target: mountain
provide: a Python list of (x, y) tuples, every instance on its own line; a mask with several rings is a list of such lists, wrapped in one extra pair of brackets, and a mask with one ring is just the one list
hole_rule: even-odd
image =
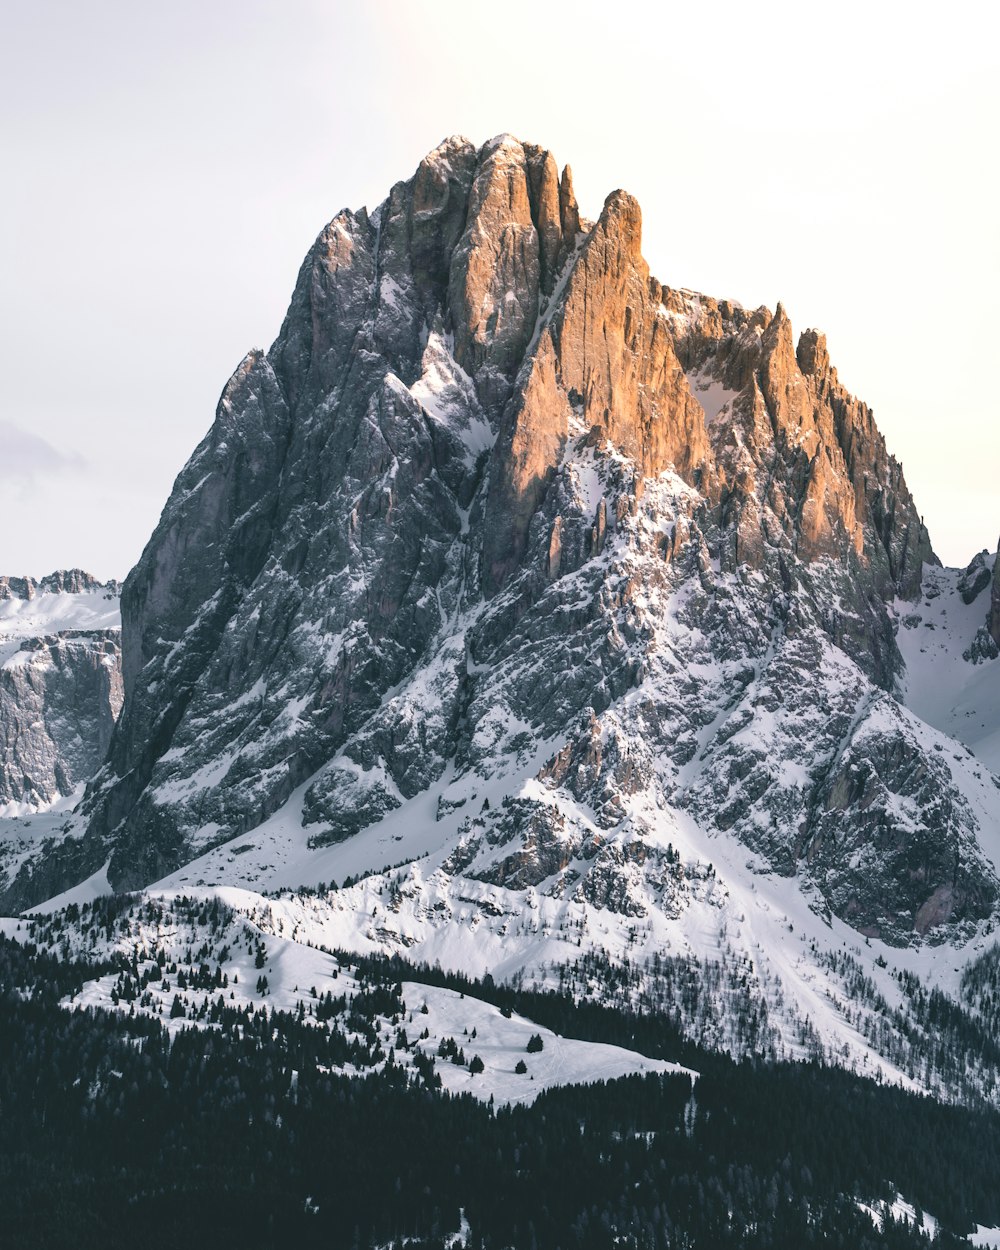
[(0, 809), (6, 816), (42, 810), (75, 794), (102, 764), (123, 699), (120, 659), (119, 584), (102, 583), (80, 570), (60, 571), (42, 579), (0, 577)]
[(927, 569), (920, 602), (896, 604), (897, 642), (905, 664), (901, 685), (901, 698), (921, 719), (972, 749), (976, 756), (996, 775), (1000, 775), (1000, 665), (996, 663), (1000, 633), (996, 604), (1000, 601), (1000, 560), (985, 550), (975, 556), (966, 569)]
[[(570, 174), (545, 150), (504, 135), (482, 147), (454, 137), (429, 154), (375, 211), (339, 212), (307, 253), (278, 340), (244, 359), (224, 389), (212, 427), (184, 469), (121, 598), (124, 707), (106, 758), (76, 812), (8, 867), (2, 905), (17, 911), (93, 877), (83, 890), (230, 886), (293, 893), (244, 906), (262, 930), (360, 951), (400, 952), (469, 972), (563, 985), (594, 996), (671, 995), (698, 970), (701, 998), (673, 1002), (685, 1027), (709, 1044), (781, 1054), (829, 1053), (911, 1078), (932, 1028), (920, 992), (947, 992), (980, 1024), (990, 1008), (960, 970), (989, 955), (1000, 899), (1000, 808), (996, 700), (1000, 573), (985, 553), (964, 571), (941, 569), (908, 488), (867, 407), (844, 388), (816, 329), (795, 335), (788, 315), (661, 285), (642, 260), (640, 206), (613, 191), (595, 223), (580, 218)], [(911, 1033), (886, 1033), (893, 1011), (904, 1011)]]

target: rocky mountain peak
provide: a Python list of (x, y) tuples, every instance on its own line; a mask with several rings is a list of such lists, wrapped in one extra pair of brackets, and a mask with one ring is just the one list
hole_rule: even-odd
[[(661, 285), (641, 255), (641, 208), (624, 190), (611, 193), (594, 223), (580, 217), (569, 172), (544, 148), (504, 135), (479, 148), (460, 136), (444, 141), (372, 212), (342, 210), (325, 226), (304, 260), (277, 342), (241, 361), (122, 595), (126, 702), (104, 767), (77, 816), (72, 871), (105, 864), (116, 887), (142, 885), (294, 805), (293, 825), (315, 849), (370, 836), (407, 803), (430, 804), (418, 826), (439, 831), (448, 872), (570, 894), (636, 914), (650, 907), (645, 882), (680, 899), (669, 846), (684, 821), (736, 839), (781, 874), (804, 874), (825, 906), (874, 932), (940, 928), (990, 911), (998, 886), (973, 847), (978, 810), (893, 698), (902, 668), (893, 603), (917, 597), (932, 551), (916, 507), (868, 409), (841, 385), (817, 330), (794, 337), (789, 315)], [(897, 813), (929, 809), (944, 794), (917, 855)], [(40, 888), (26, 871), (9, 885), (8, 902), (25, 902)]]
[(803, 375), (827, 378), (831, 371), (830, 359), (825, 335), (814, 329), (806, 329), (800, 335), (795, 354), (798, 366)]
[(568, 168), (564, 168), (561, 183), (553, 156), (547, 151), (503, 134), (480, 150), (466, 210), (466, 226), (451, 259), (449, 298), (457, 362), (474, 380), (485, 408), (499, 414), (535, 329), (541, 300), (550, 296), (570, 250), (575, 246), (579, 221)]
[(97, 578), (81, 569), (56, 570), (56, 571), (42, 578), (0, 576), (0, 600), (20, 599), (32, 601), (39, 593), (74, 594), (102, 591), (111, 596), (118, 596), (122, 585), (116, 581), (101, 582)]

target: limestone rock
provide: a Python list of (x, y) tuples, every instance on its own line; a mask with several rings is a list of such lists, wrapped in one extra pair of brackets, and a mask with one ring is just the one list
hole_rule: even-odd
[[(1000, 880), (977, 848), (987, 782), (894, 701), (901, 666), (894, 601), (916, 598), (933, 551), (898, 464), (890, 457), (869, 409), (840, 384), (822, 334), (809, 329), (795, 339), (788, 314), (661, 286), (641, 256), (641, 210), (629, 194), (612, 192), (595, 224), (581, 220), (570, 176), (545, 149), (504, 135), (480, 148), (460, 137), (444, 141), (376, 209), (338, 212), (307, 253), (276, 343), (246, 356), (225, 388), (212, 428), (178, 478), (159, 524), (122, 593), (125, 708), (108, 753), (64, 841), (4, 884), (4, 906), (22, 906), (106, 862), (115, 888), (139, 887), (265, 821), (288, 802), (314, 846), (331, 845), (420, 807), (424, 824), (457, 831), (444, 863), (482, 884), (542, 890), (638, 917), (655, 897), (670, 909), (714, 888), (705, 865), (681, 869), (662, 822), (691, 821), (760, 855), (773, 871), (800, 876), (824, 907), (889, 940), (963, 930), (997, 908)], [(1000, 637), (1000, 585), (994, 573), (991, 626)], [(497, 802), (469, 816), (487, 788)]]
[(993, 575), (993, 559), (985, 549), (976, 555), (961, 575), (958, 584), (958, 588), (964, 603), (969, 604), (973, 603), (981, 593), (992, 585)]
[(38, 581), (28, 578), (0, 577), (0, 810), (11, 804), (15, 810), (36, 811), (66, 797), (97, 772), (106, 755), (123, 699), (117, 583), (102, 583), (80, 570), (59, 571)]
[(1000, 647), (1000, 546), (993, 565), (990, 608), (988, 624), (989, 632), (994, 642)]

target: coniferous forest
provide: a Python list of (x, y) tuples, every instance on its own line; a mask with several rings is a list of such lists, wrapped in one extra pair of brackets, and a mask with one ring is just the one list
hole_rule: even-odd
[(58, 1003), (96, 970), (6, 940), (0, 943), (0, 1157), (4, 1244), (21, 1247), (208, 1246), (450, 1246), (462, 1229), (470, 1247), (905, 1247), (927, 1244), (915, 1227), (886, 1218), (879, 1228), (861, 1207), (900, 1195), (941, 1222), (936, 1245), (946, 1249), (977, 1222), (1000, 1224), (1000, 1115), (982, 1108), (949, 1106), (818, 1064), (743, 1064), (681, 1042), (667, 1018), (575, 1005), (570, 998), (457, 979), (456, 985), (573, 1037), (624, 1042), (654, 1057), (678, 1058), (702, 1074), (694, 1084), (684, 1075), (630, 1077), (598, 1085), (547, 1090), (530, 1107), (496, 1107), (436, 1090), (430, 1064), (415, 1074), (365, 1042), (365, 1015), (390, 1013), (398, 1002), (398, 979), (440, 979), (442, 974), (383, 959), (354, 960), (364, 989), (350, 1006), (356, 1032), (340, 1032), (334, 1003), (321, 1023), (267, 1007), (237, 1011), (220, 995), (209, 1022), (170, 1035), (158, 1019), (123, 1012), (68, 1011)]

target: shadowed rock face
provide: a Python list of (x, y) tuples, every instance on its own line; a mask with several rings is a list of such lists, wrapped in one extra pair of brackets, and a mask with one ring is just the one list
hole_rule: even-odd
[(118, 630), (78, 631), (24, 641), (15, 657), (0, 672), (0, 804), (13, 803), (37, 809), (72, 793), (77, 785), (93, 776), (105, 758), (122, 700)]
[(96, 622), (117, 620), (118, 583), (103, 584), (79, 570), (59, 571), (39, 581), (30, 578), (0, 577), (0, 807), (10, 803), (26, 810), (40, 809), (63, 797), (94, 775), (105, 758), (123, 698), (118, 627), (93, 627)]
[(988, 626), (989, 632), (994, 642), (1000, 647), (1000, 546), (998, 546), (997, 557), (994, 562), (992, 576), (990, 608)]
[[(592, 770), (595, 809), (613, 830), (627, 817), (625, 795), (648, 794), (734, 831), (784, 871), (821, 869), (828, 903), (873, 930), (905, 906), (935, 924), (990, 909), (996, 892), (978, 861), (944, 881), (951, 842), (975, 834), (964, 808), (937, 823), (916, 878), (906, 852), (888, 854), (879, 887), (853, 892), (844, 823), (873, 828), (893, 848), (892, 781), (922, 749), (908, 722), (880, 729), (879, 804), (842, 791), (842, 753), (865, 739), (858, 706), (882, 707), (900, 667), (887, 600), (919, 594), (922, 563), (935, 559), (911, 496), (867, 409), (841, 386), (821, 334), (808, 329), (796, 341), (788, 316), (660, 286), (642, 258), (640, 206), (621, 190), (610, 194), (595, 224), (580, 219), (569, 174), (544, 150), (504, 135), (481, 148), (457, 137), (442, 143), (375, 211), (339, 212), (306, 255), (278, 341), (247, 356), (225, 387), (212, 428), (183, 471), (122, 597), (126, 704), (104, 768), (85, 800), (71, 871), (111, 858), (109, 877), (121, 889), (146, 884), (208, 846), (255, 827), (303, 785), (303, 812), (318, 842), (345, 839), (454, 770), (495, 776), (532, 751), (500, 726), (507, 714), (530, 742), (564, 740), (573, 784), (556, 769), (541, 781), (580, 800)], [(638, 872), (646, 856), (601, 845), (534, 812), (518, 826), (517, 807), (506, 814), (502, 838), (524, 835), (495, 879), (528, 880), (533, 857), (558, 872), (581, 846), (604, 873)], [(774, 732), (770, 757), (745, 741), (764, 716)], [(630, 720), (599, 750), (597, 740), (627, 701)], [(7, 889), (8, 905), (28, 900), (34, 888), (25, 876)], [(826, 688), (841, 663), (849, 667), (848, 695)], [(911, 802), (927, 805), (932, 788), (915, 787)], [(800, 717), (813, 737), (802, 751)]]
[(956, 586), (965, 605), (985, 603), (985, 617), (981, 618), (983, 622), (964, 654), (964, 658), (974, 664), (987, 663), (996, 659), (1000, 653), (1000, 551), (995, 557), (985, 549), (975, 555), (966, 569), (961, 572)]

